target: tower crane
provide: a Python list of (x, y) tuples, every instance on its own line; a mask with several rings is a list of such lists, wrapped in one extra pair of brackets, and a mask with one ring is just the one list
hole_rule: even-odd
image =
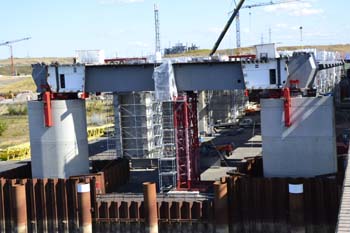
[[(246, 9), (246, 8), (250, 9), (252, 8), (265, 6), (272, 5), (288, 3), (292, 2), (301, 1), (299, 0), (281, 0), (279, 1), (272, 1), (263, 3), (259, 3), (248, 5), (242, 6), (241, 9)], [(236, 46), (238, 50), (241, 46), (240, 33), (240, 21), (239, 12), (236, 17)]]
[(14, 77), (15, 76), (15, 72), (13, 56), (13, 51), (12, 44), (15, 43), (22, 41), (31, 39), (31, 37), (28, 37), (19, 39), (16, 40), (8, 41), (1, 43), (0, 42), (0, 46), (7, 46), (10, 48), (10, 52), (11, 68), (11, 73)]

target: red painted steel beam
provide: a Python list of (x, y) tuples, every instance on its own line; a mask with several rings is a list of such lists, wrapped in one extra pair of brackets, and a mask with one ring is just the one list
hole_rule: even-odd
[(292, 125), (291, 120), (291, 101), (290, 90), (289, 88), (285, 88), (283, 89), (284, 103), (284, 109), (285, 125), (286, 127), (290, 127)]
[(52, 116), (51, 105), (51, 92), (45, 92), (43, 93), (44, 111), (44, 116), (45, 126), (47, 127), (49, 127), (53, 126)]
[(187, 99), (186, 95), (178, 96), (174, 105), (173, 113), (174, 117), (175, 140), (176, 148), (177, 174), (177, 189), (185, 189), (185, 190), (190, 188), (190, 171), (189, 150), (188, 117), (188, 110)]
[(146, 182), (144, 183), (143, 184), (143, 190), (144, 200), (146, 231), (148, 233), (158, 233), (158, 217), (157, 213), (156, 184), (153, 182)]

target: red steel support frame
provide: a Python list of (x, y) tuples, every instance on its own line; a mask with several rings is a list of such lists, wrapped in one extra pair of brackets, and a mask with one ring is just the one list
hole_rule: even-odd
[(285, 125), (286, 127), (290, 127), (292, 123), (291, 122), (291, 101), (290, 90), (289, 88), (285, 88), (283, 89), (284, 103), (284, 111)]
[(193, 92), (187, 92), (186, 94), (180, 95), (177, 99), (174, 104), (174, 123), (176, 146), (177, 172), (177, 189), (191, 189), (192, 183), (199, 181), (199, 171), (198, 167), (199, 151), (198, 126), (197, 123), (197, 94)]

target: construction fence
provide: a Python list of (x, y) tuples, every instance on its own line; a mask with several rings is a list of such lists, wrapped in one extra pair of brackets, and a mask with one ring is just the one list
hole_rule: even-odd
[[(22, 160), (27, 159), (31, 157), (30, 148), (30, 144), (28, 141), (27, 143), (23, 143), (15, 146), (11, 146), (4, 149), (0, 149), (0, 160), (6, 161), (9, 160)], [(106, 125), (96, 126), (91, 126), (87, 128), (88, 141), (96, 140), (97, 139), (105, 135), (108, 130), (114, 127), (114, 124), (104, 124)]]

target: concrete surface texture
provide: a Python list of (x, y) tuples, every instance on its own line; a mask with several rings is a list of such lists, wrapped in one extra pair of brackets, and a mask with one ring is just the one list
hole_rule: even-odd
[(261, 99), (261, 117), (264, 177), (310, 177), (325, 174), (335, 173), (337, 171), (336, 144), (335, 123), (333, 97), (306, 97), (302, 98), (292, 98), (291, 111), (291, 120), (292, 124), (289, 128), (284, 126), (284, 104), (282, 99)]
[(32, 174), (33, 178), (67, 178), (71, 176), (85, 174), (89, 174), (88, 146), (86, 126), (85, 100), (52, 100), (52, 107), (53, 127), (45, 127), (44, 122), (44, 103), (41, 101), (28, 101), (29, 122), (32, 166)]

